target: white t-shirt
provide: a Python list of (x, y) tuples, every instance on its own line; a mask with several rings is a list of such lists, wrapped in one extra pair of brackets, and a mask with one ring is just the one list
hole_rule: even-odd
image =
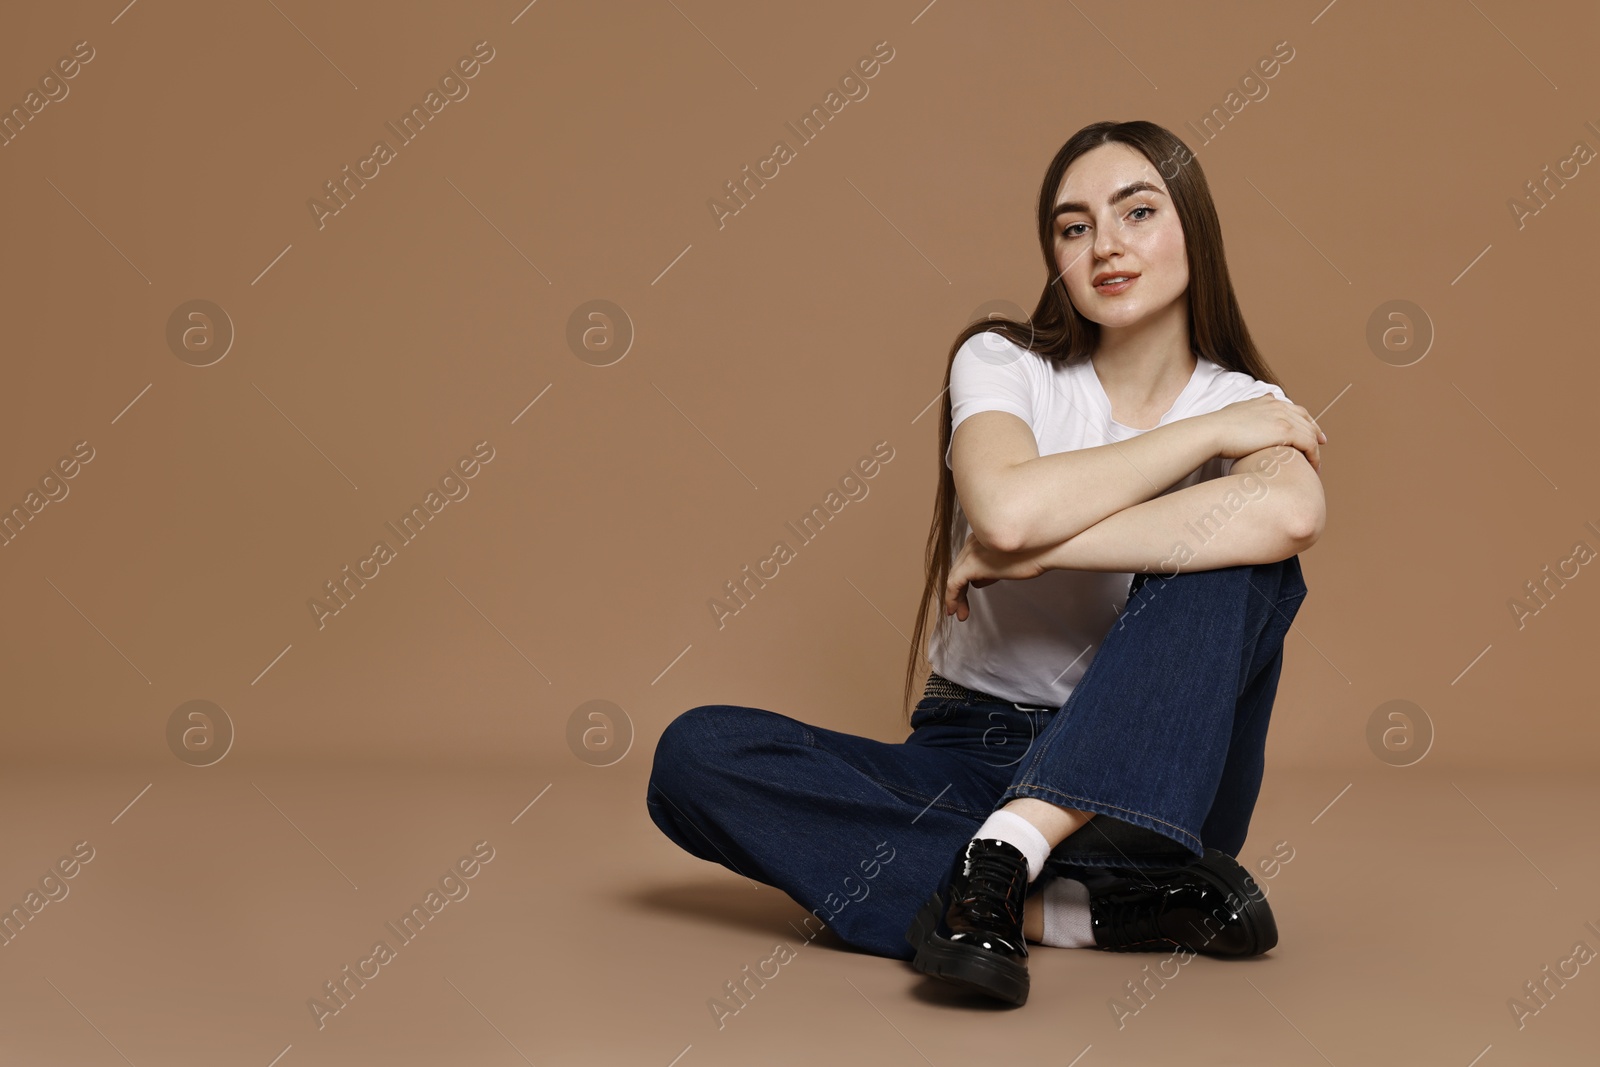
[[(1132, 573), (1050, 570), (1031, 580), (1001, 580), (980, 588), (968, 587), (969, 616), (964, 622), (952, 615), (933, 628), (927, 655), (934, 671), (955, 682), (1019, 703), (1055, 707), (1064, 705), (1127, 602)], [(994, 332), (983, 332), (968, 339), (958, 351), (951, 369), (952, 436), (962, 421), (981, 410), (1010, 411), (1031, 427), (1041, 456), (1131, 439), (1147, 431), (1113, 421), (1109, 399), (1088, 359), (1067, 364), (1024, 349)], [(1157, 425), (1216, 411), (1234, 402), (1269, 394), (1288, 401), (1281, 388), (1198, 356), (1193, 376)], [(1159, 495), (1229, 474), (1233, 460), (1216, 456)], [(971, 529), (957, 499), (952, 559), (960, 552)]]

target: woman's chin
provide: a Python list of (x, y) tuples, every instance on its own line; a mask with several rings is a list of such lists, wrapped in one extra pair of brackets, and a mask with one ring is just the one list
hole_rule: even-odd
[(1083, 313), (1085, 318), (1104, 328), (1113, 329), (1120, 329), (1137, 326), (1148, 317), (1143, 308), (1126, 307), (1108, 308), (1103, 307), (1092, 308), (1089, 313)]

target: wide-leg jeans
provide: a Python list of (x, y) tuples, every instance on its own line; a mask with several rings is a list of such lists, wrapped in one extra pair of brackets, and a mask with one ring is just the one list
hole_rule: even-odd
[(1133, 577), (1128, 602), (1061, 708), (925, 694), (912, 713), (910, 735), (897, 744), (819, 727), (771, 710), (731, 705), (705, 705), (686, 710), (668, 725), (657, 746), (646, 796), (649, 815), (666, 836), (692, 854), (784, 891), (809, 912), (807, 930), (826, 924), (847, 943), (879, 956), (911, 959), (904, 934), (918, 906), (944, 885), (957, 852), (989, 815), (1015, 797), (1034, 797), (1095, 815), (1054, 849), (1051, 862), (1088, 868), (1174, 866), (1199, 857), (1207, 847), (1239, 855), (1262, 781), (1264, 748), (1288, 630), (1306, 592), (1297, 555), (1278, 562)]

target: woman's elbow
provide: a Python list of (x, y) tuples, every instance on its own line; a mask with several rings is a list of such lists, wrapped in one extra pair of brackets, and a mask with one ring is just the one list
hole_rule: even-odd
[(1323, 533), (1326, 518), (1325, 505), (1319, 493), (1314, 499), (1303, 502), (1290, 509), (1285, 521), (1287, 536), (1297, 546), (1296, 551), (1303, 551), (1314, 545)]
[(1019, 550), (1023, 542), (1015, 527), (1007, 523), (994, 521), (991, 517), (990, 521), (978, 522), (968, 519), (973, 535), (981, 544), (997, 552), (1013, 552)]
[(969, 509), (963, 505), (963, 510), (973, 535), (980, 543), (993, 550), (1003, 552), (1011, 552), (1019, 550), (1023, 543), (1024, 528), (1014, 510), (1006, 507), (1005, 501), (992, 498), (981, 501), (977, 507)]

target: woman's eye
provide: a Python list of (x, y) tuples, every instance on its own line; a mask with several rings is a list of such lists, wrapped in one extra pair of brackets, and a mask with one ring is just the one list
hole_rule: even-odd
[(1069, 226), (1065, 227), (1061, 234), (1063, 238), (1079, 236), (1080, 234), (1072, 232), (1077, 228), (1086, 224), (1070, 224)]
[[(1140, 205), (1134, 209), (1130, 214), (1131, 215), (1135, 212), (1143, 211), (1153, 214), (1155, 209), (1146, 205)], [(1149, 218), (1147, 214), (1144, 218)], [(1138, 220), (1143, 222), (1143, 219)]]

